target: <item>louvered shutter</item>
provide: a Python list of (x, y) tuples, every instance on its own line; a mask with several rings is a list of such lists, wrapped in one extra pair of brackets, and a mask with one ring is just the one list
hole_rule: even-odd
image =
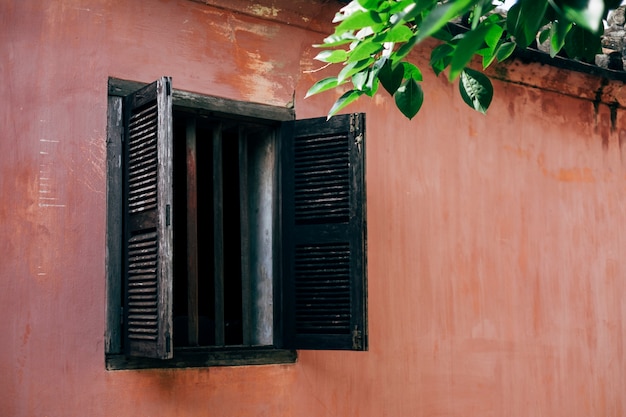
[(297, 121), (284, 124), (282, 137), (283, 265), (284, 340), (287, 348), (301, 349), (342, 349), (367, 350), (366, 281), (366, 231), (364, 174), (365, 150), (364, 144), (365, 118), (363, 114), (334, 116), (328, 121), (324, 118)]
[(125, 304), (124, 308), (125, 350), (128, 355), (165, 359), (173, 357), (173, 350), (171, 345), (172, 317), (172, 262), (173, 236), (171, 223), (172, 191), (172, 157), (173, 149), (171, 83), (170, 77), (164, 77), (130, 95), (125, 100), (124, 230)]

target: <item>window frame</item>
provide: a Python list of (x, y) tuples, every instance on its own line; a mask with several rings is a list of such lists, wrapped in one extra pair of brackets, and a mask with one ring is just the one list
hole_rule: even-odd
[[(120, 276), (124, 257), (122, 248), (124, 195), (123, 188), (123, 142), (125, 123), (123, 104), (126, 97), (148, 84), (109, 77), (108, 90), (107, 158), (106, 312), (105, 351), (107, 369), (183, 368), (195, 367), (293, 363), (298, 359), (295, 349), (336, 349), (367, 350), (367, 293), (365, 183), (364, 115), (352, 115), (343, 118), (343, 134), (348, 139), (350, 159), (347, 166), (355, 166), (350, 175), (350, 206), (358, 205), (356, 223), (350, 218), (349, 224), (345, 230), (349, 233), (359, 228), (356, 239), (350, 238), (350, 242), (356, 242), (355, 251), (358, 260), (349, 264), (357, 266), (356, 271), (350, 271), (348, 275), (353, 301), (357, 310), (352, 310), (360, 326), (338, 338), (330, 336), (339, 342), (317, 344), (321, 339), (314, 336), (312, 346), (289, 343), (287, 349), (281, 347), (295, 336), (295, 327), (283, 328), (289, 320), (284, 321), (282, 312), (284, 297), (283, 274), (289, 270), (291, 282), (298, 277), (290, 261), (278, 260), (273, 284), (281, 290), (275, 292), (274, 346), (175, 348), (173, 359), (153, 359), (125, 356), (122, 347), (122, 296), (124, 283)], [(276, 126), (275, 133), (280, 136), (276, 140), (278, 188), (282, 190), (283, 172), (289, 163), (284, 156), (289, 147), (297, 146), (298, 126), (293, 108), (243, 102), (169, 89), (170, 84), (166, 83), (174, 108), (188, 112), (198, 112), (224, 118), (267, 123)], [(290, 212), (290, 208), (284, 202), (278, 206), (277, 241), (279, 259), (284, 251), (280, 246), (283, 239), (293, 233), (298, 222), (284, 226), (283, 212)], [(352, 285), (355, 280), (360, 282), (356, 287), (360, 293), (355, 295)], [(331, 308), (347, 305), (330, 303)], [(297, 296), (288, 289), (287, 297)], [(326, 153), (326, 158), (335, 158), (334, 154)], [(281, 149), (287, 137), (287, 143), (285, 150)], [(355, 151), (360, 162), (355, 163)], [(283, 229), (293, 229), (285, 235)], [(279, 200), (284, 197), (279, 190)], [(324, 332), (323, 326), (317, 329)], [(301, 130), (303, 136), (309, 135)]]
[[(295, 350), (269, 346), (255, 347), (223, 347), (175, 348), (173, 359), (155, 359), (125, 356), (122, 347), (122, 321), (123, 317), (122, 298), (123, 279), (120, 279), (123, 252), (122, 245), (123, 192), (122, 164), (124, 125), (123, 98), (149, 84), (113, 78), (108, 78), (107, 142), (107, 189), (106, 274), (106, 317), (105, 342), (106, 368), (110, 370), (122, 369), (173, 368), (274, 364), (294, 363), (298, 357)], [(218, 117), (236, 118), (240, 120), (261, 120), (277, 124), (296, 119), (293, 108), (273, 106), (265, 104), (242, 102), (218, 97), (202, 95), (181, 90), (173, 89), (172, 94), (172, 105), (177, 109), (189, 112), (200, 112)], [(275, 322), (275, 340), (281, 337), (281, 327)]]

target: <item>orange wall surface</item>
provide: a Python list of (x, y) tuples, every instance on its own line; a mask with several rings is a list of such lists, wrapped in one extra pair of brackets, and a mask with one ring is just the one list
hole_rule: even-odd
[(0, 3), (0, 289), (0, 416), (229, 416), (358, 416), (362, 417), (453, 416), (520, 416), (581, 417), (626, 415), (626, 153), (626, 121), (622, 83), (537, 64), (514, 61), (494, 70), (495, 99), (486, 117), (471, 110), (459, 98), (457, 87), (427, 70), (428, 48), (418, 49), (410, 59), (424, 66), (426, 105), (411, 122), (402, 117), (384, 91), (347, 109), (367, 112), (367, 189), (368, 207), (369, 352), (300, 352), (296, 364), (171, 370), (106, 371), (104, 353), (107, 77), (149, 82), (165, 74), (173, 77), (174, 88), (240, 100), (284, 106), (294, 99), (298, 118), (323, 116), (341, 92), (329, 92), (304, 100), (306, 89), (327, 74), (313, 58), (318, 51), (310, 46), (329, 34), (331, 18), (340, 5), (332, 1), (209, 1), (205, 4), (183, 0), (5, 0)]

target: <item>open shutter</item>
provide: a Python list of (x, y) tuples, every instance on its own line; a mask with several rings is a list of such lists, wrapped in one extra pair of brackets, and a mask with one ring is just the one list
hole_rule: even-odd
[(125, 103), (124, 223), (125, 318), (124, 322), (125, 336), (125, 350), (128, 355), (165, 359), (171, 358), (174, 353), (171, 345), (172, 317), (172, 262), (173, 236), (171, 223), (172, 215), (172, 157), (173, 149), (171, 83), (170, 77), (164, 77), (126, 97)]
[(282, 138), (283, 262), (284, 340), (286, 347), (300, 349), (340, 349), (367, 350), (366, 279), (366, 223), (364, 174), (365, 150), (365, 118), (363, 114), (351, 114), (332, 117), (328, 122), (325, 118), (302, 120), (285, 123)]

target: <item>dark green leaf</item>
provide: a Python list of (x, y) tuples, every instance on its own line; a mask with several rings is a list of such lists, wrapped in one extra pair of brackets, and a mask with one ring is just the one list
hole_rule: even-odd
[(438, 46), (433, 49), (431, 53), (430, 64), (433, 70), (437, 76), (444, 71), (446, 67), (450, 64), (455, 48), (447, 43)]
[(417, 43), (429, 37), (440, 29), (452, 19), (462, 15), (469, 11), (479, 0), (455, 0), (444, 3), (437, 4), (425, 18), (420, 27), (417, 33)]
[(362, 91), (351, 90), (343, 94), (334, 104), (330, 110), (327, 117), (329, 119), (338, 112), (359, 98), (363, 93)]
[(387, 92), (392, 95), (397, 91), (401, 84), (404, 76), (404, 67), (400, 65), (392, 69), (392, 64), (390, 61), (386, 61), (378, 73), (378, 77), (381, 83)]
[(518, 46), (524, 48), (530, 45), (535, 39), (541, 25), (548, 6), (548, 0), (519, 0), (509, 11), (507, 15), (507, 30), (513, 35)]
[(398, 108), (408, 119), (412, 119), (420, 109), (423, 103), (424, 95), (421, 87), (412, 79), (407, 79), (398, 89), (394, 95), (395, 103)]
[(550, 0), (550, 4), (563, 16), (569, 20), (592, 32), (597, 33), (601, 26), (605, 5), (603, 0)]
[(622, 1), (623, 0), (604, 0), (605, 6), (605, 15), (602, 17), (606, 18), (609, 10), (615, 9), (619, 7), (621, 5)]
[(328, 77), (317, 82), (306, 92), (305, 98), (309, 97), (315, 94), (335, 88), (339, 85), (336, 77)]
[(465, 103), (474, 109), (484, 114), (485, 114), (493, 98), (493, 88), (491, 83), (487, 76), (477, 71), (467, 68), (460, 74), (459, 87), (460, 93)]
[(327, 50), (321, 51), (318, 55), (313, 58), (323, 62), (332, 63), (337, 63), (346, 61), (347, 57), (348, 59), (347, 51), (340, 49), (336, 50)]
[(364, 90), (368, 96), (373, 96), (377, 91), (380, 83), (379, 78), (379, 74), (382, 68), (387, 61), (387, 57), (382, 57), (377, 60), (372, 66), (368, 74), (368, 78)]
[(432, 34), (432, 37), (441, 41), (448, 42), (452, 39), (452, 35), (450, 33), (446, 28), (443, 28), (438, 31)]
[(470, 61), (475, 52), (481, 47), (485, 41), (485, 37), (494, 25), (480, 25), (477, 29), (468, 31), (460, 41), (457, 47), (455, 48), (450, 65), (449, 80), (452, 81), (456, 78)]
[(418, 36), (417, 34), (413, 36), (396, 51), (395, 56), (397, 60), (400, 60), (407, 56), (416, 44), (418, 40)]
[(579, 26), (574, 25), (568, 33), (566, 37), (566, 41), (564, 47), (569, 58), (582, 60), (588, 62), (595, 62), (595, 55), (601, 51), (601, 44), (600, 37), (591, 33)]

